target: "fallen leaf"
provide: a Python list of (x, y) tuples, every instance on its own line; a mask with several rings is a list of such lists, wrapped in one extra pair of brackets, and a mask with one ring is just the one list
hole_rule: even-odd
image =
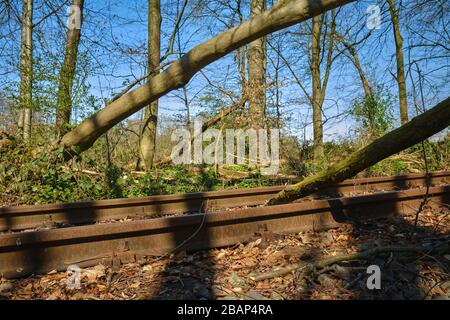
[(234, 287), (244, 288), (248, 288), (249, 286), (245, 280), (241, 278), (234, 272), (233, 272), (230, 277), (229, 279), (229, 283)]
[(217, 255), (217, 259), (221, 259), (226, 256), (226, 252), (223, 251), (221, 252)]
[(105, 276), (106, 267), (102, 265), (98, 265), (89, 270), (85, 270), (83, 271), (83, 275), (86, 279), (87, 278), (88, 283), (92, 283), (97, 281), (97, 279), (99, 279)]
[(154, 268), (150, 265), (146, 265), (143, 267), (143, 271), (152, 271), (153, 269)]
[(6, 293), (10, 292), (13, 288), (13, 286), (10, 281), (2, 283), (0, 285), (0, 293)]
[(62, 298), (62, 293), (59, 288), (58, 290), (55, 291), (49, 295), (46, 299), (47, 300), (57, 300)]
[(31, 283), (30, 283), (26, 286), (25, 286), (23, 290), (27, 293), (31, 293), (33, 288), (33, 284)]

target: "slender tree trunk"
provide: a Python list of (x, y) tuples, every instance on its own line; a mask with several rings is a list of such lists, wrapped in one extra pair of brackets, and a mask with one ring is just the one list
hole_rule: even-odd
[(19, 126), (23, 131), (23, 137), (25, 141), (29, 141), (31, 133), (32, 109), (32, 93), (33, 71), (33, 52), (32, 33), (33, 25), (32, 27), (33, 11), (33, 0), (22, 0), (22, 18), (21, 41), (20, 64), (20, 104), (21, 114), (19, 117)]
[[(248, 91), (249, 103), (249, 125), (253, 128), (260, 128), (265, 126), (266, 92), (266, 52), (265, 37), (262, 37), (250, 42), (248, 50), (248, 81), (249, 87)], [(266, 8), (266, 0), (251, 0), (250, 9), (252, 18), (262, 13)]]
[(314, 160), (317, 161), (323, 156), (323, 133), (322, 112), (321, 95), (322, 95), (320, 66), (321, 44), (322, 22), (322, 14), (317, 16), (313, 17), (312, 22), (311, 64), (312, 88), (312, 97), (313, 119), (313, 131), (314, 147), (313, 145)]
[(341, 39), (342, 43), (349, 52), (351, 56), (351, 61), (355, 67), (357, 71), (360, 78), (361, 82), (364, 92), (366, 98), (370, 98), (373, 94), (372, 89), (365, 75), (357, 53), (356, 50), (353, 45), (348, 44), (345, 40)]
[(236, 51), (237, 69), (240, 75), (241, 85), (241, 90), (242, 92), (246, 92), (248, 88), (247, 88), (246, 67), (246, 48), (245, 46)]
[(165, 70), (154, 77), (148, 82), (122, 96), (85, 120), (61, 139), (60, 143), (65, 149), (67, 158), (74, 156), (72, 146), (77, 146), (79, 151), (83, 151), (89, 149), (97, 139), (115, 125), (155, 100), (171, 91), (182, 87), (201, 69), (231, 52), (250, 42), (268, 34), (288, 27), (331, 9), (341, 6), (355, 0), (323, 0), (319, 1), (301, 0), (285, 0), (278, 3), (268, 10), (253, 18), (210, 39), (195, 47)]
[(23, 109), (19, 109), (18, 114), (18, 126), (19, 130), (23, 136), (24, 115), (24, 111)]
[(368, 98), (372, 97), (373, 92), (371, 87), (364, 73), (357, 54), (355, 50), (353, 49), (352, 48), (353, 63), (358, 73), (359, 77), (360, 77), (364, 92), (366, 98)]
[(187, 128), (189, 128), (191, 120), (190, 117), (190, 108), (188, 94), (186, 86), (185, 86), (182, 88), (183, 92), (183, 102), (185, 106), (186, 112), (186, 120), (185, 124)]
[[(366, 101), (371, 101), (373, 104), (373, 91), (362, 69), (357, 52), (352, 45), (347, 48), (352, 56), (352, 61), (356, 69), (361, 80), (362, 85), (364, 92), (364, 94)], [(370, 135), (372, 139), (380, 136), (376, 133), (375, 126), (375, 121), (374, 114), (371, 110), (368, 115), (369, 121)]]
[(281, 56), (277, 55), (277, 59), (275, 67), (275, 76), (274, 74), (275, 82), (275, 103), (277, 118), (277, 127), (280, 131), (281, 127), (281, 122), (280, 103), (280, 86), (279, 79), (280, 61), (280, 57)]
[(391, 18), (393, 29), (396, 48), (396, 58), (397, 70), (396, 79), (398, 86), (401, 124), (405, 124), (408, 120), (408, 115), (407, 96), (405, 74), (404, 66), (403, 47), (403, 39), (400, 32), (398, 12), (395, 6), (395, 0), (387, 0), (390, 10)]
[[(344, 45), (345, 49), (349, 52), (350, 56), (347, 56), (354, 66), (357, 71), (361, 81), (364, 92), (364, 96), (366, 101), (370, 101), (373, 97), (373, 90), (368, 81), (365, 75), (356, 50), (354, 45), (347, 42), (338, 34), (339, 41)], [(369, 120), (370, 134), (372, 138), (376, 138), (379, 136), (375, 131), (375, 120), (372, 112), (368, 113)]]
[(449, 97), (431, 109), (420, 115), (398, 128), (392, 131), (360, 150), (355, 152), (346, 159), (311, 177), (307, 178), (300, 182), (286, 188), (269, 201), (268, 205), (288, 203), (313, 193), (324, 187), (344, 180), (352, 177), (361, 171), (394, 154), (399, 152), (416, 144), (443, 130), (450, 125), (450, 97)]
[[(182, 88), (183, 94), (182, 99), (185, 106), (186, 112), (186, 123), (185, 121), (186, 128), (189, 128), (191, 123), (190, 104), (189, 105), (188, 91), (186, 86), (182, 86), (184, 87)], [(179, 58), (181, 58), (182, 54), (181, 55), (182, 49), (180, 31), (181, 30), (177, 29), (177, 42), (179, 54)]]
[(74, 17), (76, 23), (69, 23), (68, 30), (66, 36), (66, 44), (63, 64), (61, 67), (57, 98), (56, 121), (56, 133), (57, 139), (69, 131), (72, 109), (72, 89), (75, 76), (78, 51), (81, 33), (82, 14), (83, 10), (84, 0), (73, 0), (72, 4), (70, 16), (81, 14), (80, 17)]
[[(160, 0), (148, 0), (148, 65), (149, 83), (160, 71), (156, 71), (160, 63), (160, 31), (161, 23)], [(158, 118), (158, 100), (153, 100), (146, 109), (144, 115), (144, 123), (140, 139), (140, 155), (141, 159), (140, 164), (145, 166), (146, 171), (152, 168), (154, 160)]]

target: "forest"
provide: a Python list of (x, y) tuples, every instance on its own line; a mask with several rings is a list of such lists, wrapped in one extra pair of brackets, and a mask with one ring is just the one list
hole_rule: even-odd
[[(450, 169), (449, 4), (446, 0), (138, 0), (125, 2), (116, 0), (0, 0), (0, 248), (15, 232), (83, 228), (84, 224), (135, 223), (134, 211), (145, 213), (142, 228), (153, 213), (157, 219), (176, 213), (150, 203), (167, 199), (205, 197), (199, 208), (190, 202), (168, 222), (169, 227), (184, 215), (199, 215), (200, 228), (173, 231), (174, 242), (160, 254), (154, 253), (138, 259), (139, 244), (128, 244), (135, 261), (116, 270), (99, 261), (86, 266), (81, 291), (59, 287), (69, 269), (44, 261), (26, 260), (24, 269), (31, 274), (49, 274), (50, 291), (37, 282), (43, 279), (2, 280), (2, 273), (14, 268), (0, 264), (0, 298), (101, 299), (215, 299), (219, 297), (243, 299), (420, 299), (450, 297), (449, 196), (447, 173)], [(206, 232), (210, 207), (232, 212), (269, 212), (274, 215), (305, 210), (300, 205), (315, 201), (328, 201), (333, 222), (312, 222), (311, 230), (296, 220), (296, 227), (256, 229), (227, 240)], [(375, 293), (357, 283), (367, 280), (352, 262), (374, 260), (385, 265), (390, 284)], [(370, 228), (338, 224), (335, 206), (347, 206), (344, 215), (353, 222), (357, 214), (381, 216), (373, 226), (380, 236), (375, 237)], [(33, 224), (23, 229), (10, 215), (28, 215), (35, 210), (47, 210), (52, 224)], [(170, 280), (175, 264), (185, 266), (191, 274), (209, 275), (207, 285), (187, 276), (181, 289)], [(118, 207), (140, 205), (123, 216), (100, 220), (113, 198)], [(395, 263), (414, 270), (403, 287), (399, 286)], [(231, 270), (213, 269), (231, 256), (241, 257), (243, 271), (228, 261)], [(384, 192), (376, 210), (352, 198), (374, 197)], [(159, 286), (147, 286), (149, 278), (136, 279), (137, 269), (159, 281)], [(380, 189), (356, 191), (356, 185), (384, 183)], [(271, 272), (263, 264), (269, 254), (280, 268)], [(390, 196), (406, 201), (403, 217)], [(435, 260), (417, 263), (417, 252), (424, 252)], [(261, 196), (256, 202), (241, 201), (253, 191)], [(421, 181), (389, 186), (388, 179)], [(401, 190), (422, 194), (403, 200)], [(110, 280), (117, 274), (130, 280), (125, 283)], [(189, 263), (194, 260), (207, 270), (202, 273)], [(354, 181), (352, 191), (343, 190), (346, 181)], [(221, 194), (234, 197), (220, 205)], [(69, 211), (78, 206), (80, 211), (71, 218)], [(255, 264), (261, 267), (256, 274), (249, 273)]]

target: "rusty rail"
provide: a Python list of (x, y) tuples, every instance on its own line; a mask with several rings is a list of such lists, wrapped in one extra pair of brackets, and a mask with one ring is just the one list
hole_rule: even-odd
[[(139, 198), (116, 199), (30, 206), (4, 207), (0, 208), (0, 232), (21, 230), (65, 224), (70, 225), (93, 224), (99, 221), (105, 221), (118, 220), (126, 218), (139, 219), (180, 213), (208, 211), (216, 211), (232, 207), (253, 206), (262, 204), (284, 188), (284, 186), (274, 186), (261, 188), (219, 191), (172, 195), (162, 195)], [(422, 174), (411, 174), (402, 176), (367, 178), (348, 180), (335, 185), (331, 185), (322, 191), (321, 195), (336, 197), (354, 193), (406, 189), (425, 185), (426, 177)], [(437, 172), (430, 174), (430, 182), (432, 186), (450, 183), (450, 172)]]
[[(177, 249), (192, 250), (205, 249), (230, 245), (247, 240), (256, 233), (268, 230), (278, 233), (293, 233), (310, 230), (321, 230), (356, 220), (364, 220), (386, 216), (397, 213), (410, 214), (416, 211), (425, 194), (425, 187), (407, 190), (395, 191), (359, 196), (309, 201), (269, 207), (260, 207), (202, 214), (202, 213), (134, 221), (71, 227), (57, 229), (0, 235), (0, 274), (8, 278), (21, 277), (32, 274), (43, 273), (53, 270), (65, 271), (69, 265), (76, 264), (82, 267), (90, 266), (100, 263), (129, 262), (144, 256), (166, 253)], [(450, 204), (450, 185), (429, 188), (430, 203)]]

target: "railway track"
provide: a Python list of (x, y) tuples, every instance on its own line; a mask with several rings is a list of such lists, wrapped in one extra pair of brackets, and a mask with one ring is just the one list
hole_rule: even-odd
[[(255, 206), (263, 204), (285, 187), (283, 185), (270, 187), (185, 194), (149, 196), (150, 197), (117, 199), (94, 201), (28, 206), (0, 207), (0, 232), (40, 228), (49, 228), (66, 225), (70, 226), (92, 224), (102, 221), (111, 221), (129, 218), (134, 219), (139, 219), (186, 213), (212, 212), (234, 207)], [(345, 195), (380, 192), (388, 190), (398, 190), (416, 187), (425, 186), (427, 178), (421, 174), (411, 174), (402, 176), (365, 178), (348, 180), (325, 188), (320, 194), (313, 195), (312, 198), (323, 197), (337, 197)], [(436, 172), (429, 175), (429, 182), (431, 186), (437, 185), (450, 184), (450, 172)]]
[[(254, 207), (228, 210), (232, 207), (255, 206), (263, 203), (280, 190), (283, 186), (253, 189), (210, 192), (182, 195), (157, 196), (135, 199), (121, 199), (35, 206), (0, 208), (0, 230), (20, 230), (52, 224), (84, 225), (50, 229), (0, 234), (0, 273), (8, 279), (56, 270), (61, 271), (74, 264), (85, 267), (101, 263), (114, 265), (133, 261), (142, 256), (159, 255), (180, 249), (187, 250), (206, 249), (230, 245), (247, 240), (255, 234), (267, 231), (278, 233), (289, 233), (330, 228), (346, 222), (387, 216), (396, 213), (408, 214), (415, 213), (426, 192), (426, 177), (422, 175), (409, 175), (405, 176), (349, 180), (327, 188), (319, 195), (322, 199), (269, 207)], [(430, 189), (428, 193), (431, 205), (450, 205), (450, 172), (439, 172), (429, 176)], [(91, 224), (99, 221), (116, 220), (132, 217), (138, 220), (112, 223)], [(191, 214), (148, 219), (152, 216), (186, 212)], [(375, 194), (339, 197), (340, 194), (352, 195), (376, 191)]]

